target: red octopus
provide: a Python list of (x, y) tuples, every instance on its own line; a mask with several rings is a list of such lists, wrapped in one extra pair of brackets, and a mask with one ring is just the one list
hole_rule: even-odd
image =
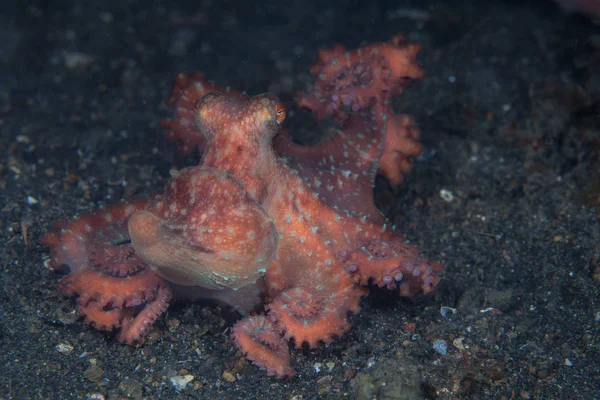
[(348, 329), (347, 313), (359, 311), (359, 301), (369, 283), (398, 290), (403, 297), (434, 290), (443, 265), (422, 258), (419, 250), (407, 242), (377, 210), (371, 193), (377, 170), (393, 184), (400, 183), (404, 173), (412, 167), (410, 159), (420, 153), (419, 132), (408, 115), (394, 115), (389, 101), (413, 80), (423, 76), (416, 60), (419, 45), (405, 44), (400, 34), (387, 43), (373, 44), (348, 52), (341, 46), (322, 51), (311, 72), (317, 77), (312, 92), (302, 97), (299, 104), (314, 111), (319, 119), (330, 115), (337, 123), (337, 135), (316, 146), (301, 146), (293, 143), (290, 134), (282, 127), (286, 112), (274, 96), (268, 94), (251, 97), (207, 83), (201, 74), (179, 74), (170, 102), (175, 109), (175, 119), (163, 121), (168, 138), (178, 141), (183, 154), (198, 148), (203, 152), (200, 165), (176, 172), (161, 194), (150, 200), (110, 206), (68, 221), (61, 221), (41, 241), (50, 248), (52, 268), (67, 264), (71, 271), (58, 285), (66, 295), (76, 295), (80, 314), (97, 329), (116, 331), (119, 342), (139, 343), (160, 314), (166, 309), (173, 294), (218, 299), (231, 305), (245, 316), (231, 328), (236, 345), (258, 366), (279, 377), (293, 375), (288, 345), (291, 339), (297, 348), (306, 342), (311, 348), (342, 334)]

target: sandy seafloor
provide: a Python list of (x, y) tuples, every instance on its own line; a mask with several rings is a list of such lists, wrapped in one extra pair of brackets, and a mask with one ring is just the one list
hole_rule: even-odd
[[(600, 27), (584, 17), (562, 13), (552, 2), (490, 1), (378, 1), (270, 1), (266, 2), (109, 0), (88, 2), (58, 1), (2, 2), (0, 9), (0, 256), (0, 399), (132, 398), (235, 399), (600, 399), (600, 222)], [(273, 92), (288, 104), (291, 127), (308, 117), (293, 108), (294, 93), (310, 86), (309, 66), (319, 48), (341, 43), (349, 47), (386, 39), (399, 32), (424, 46), (419, 58), (427, 74), (395, 102), (396, 110), (413, 114), (420, 125), (427, 150), (402, 186), (391, 193), (382, 181), (376, 190), (378, 205), (425, 254), (447, 265), (436, 293), (408, 301), (391, 292), (374, 290), (358, 315), (351, 316), (352, 328), (333, 344), (312, 350), (292, 350), (296, 377), (277, 381), (247, 362), (227, 338), (233, 316), (220, 308), (199, 303), (173, 305), (142, 347), (126, 346), (76, 320), (73, 303), (55, 288), (60, 276), (44, 267), (49, 252), (38, 241), (54, 222), (93, 207), (161, 189), (172, 169), (194, 164), (198, 157), (178, 158), (174, 144), (164, 141), (158, 121), (170, 115), (164, 103), (176, 72), (200, 70), (215, 81), (254, 93)], [(194, 379), (178, 393), (170, 378), (188, 375)], [(446, 355), (434, 350), (434, 343), (447, 345)]]

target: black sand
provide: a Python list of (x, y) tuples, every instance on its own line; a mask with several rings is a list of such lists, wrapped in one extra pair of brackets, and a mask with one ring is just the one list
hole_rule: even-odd
[[(485, 1), (340, 2), (108, 1), (85, 2), (51, 1), (3, 2), (0, 8), (0, 198), (2, 229), (0, 233), (0, 399), (128, 398), (285, 399), (453, 399), (592, 399), (600, 397), (600, 222), (600, 27), (584, 17), (563, 14), (552, 2)], [(232, 316), (216, 307), (197, 304), (174, 305), (157, 324), (147, 343), (139, 348), (124, 345), (74, 319), (74, 304), (55, 288), (60, 276), (43, 267), (49, 252), (38, 241), (55, 221), (93, 207), (161, 189), (171, 169), (193, 164), (197, 158), (178, 159), (174, 145), (165, 141), (157, 122), (170, 114), (164, 103), (176, 72), (200, 70), (215, 81), (254, 93), (271, 91), (291, 105), (294, 93), (312, 81), (307, 70), (318, 48), (340, 43), (352, 48), (364, 43), (386, 40), (399, 31), (424, 46), (420, 58), (428, 75), (397, 100), (397, 110), (412, 113), (421, 126), (428, 151), (405, 182), (393, 195), (381, 184), (376, 192), (379, 206), (427, 255), (448, 265), (436, 294), (411, 301), (379, 289), (363, 302), (362, 313), (351, 317), (352, 329), (327, 348), (291, 352), (298, 375), (292, 379), (275, 380), (248, 363), (227, 339)], [(191, 383), (179, 393), (172, 385), (171, 377), (193, 375)], [(290, 110), (289, 124), (301, 124), (306, 115)], [(432, 346), (448, 346), (444, 356)]]

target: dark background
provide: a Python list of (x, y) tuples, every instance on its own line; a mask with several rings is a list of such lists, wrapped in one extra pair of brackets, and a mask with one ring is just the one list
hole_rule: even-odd
[[(583, 16), (566, 14), (552, 2), (490, 1), (296, 1), (58, 1), (2, 2), (0, 9), (0, 262), (0, 399), (44, 398), (85, 398), (93, 394), (113, 398), (207, 398), (358, 399), (549, 398), (594, 399), (600, 387), (599, 364), (600, 198), (600, 27)], [(43, 266), (49, 253), (38, 241), (54, 222), (99, 205), (161, 189), (171, 169), (193, 164), (198, 158), (179, 159), (172, 144), (164, 141), (158, 122), (170, 113), (165, 104), (175, 72), (200, 70), (217, 82), (254, 93), (271, 91), (287, 103), (291, 127), (309, 117), (293, 108), (294, 92), (307, 89), (312, 81), (308, 68), (318, 49), (340, 43), (350, 48), (386, 39), (399, 32), (423, 46), (420, 59), (427, 74), (394, 103), (398, 111), (411, 113), (420, 124), (427, 150), (403, 186), (392, 192), (379, 185), (377, 203), (409, 239), (448, 266), (436, 293), (411, 301), (377, 289), (364, 301), (361, 313), (351, 317), (352, 329), (328, 347), (291, 351), (297, 377), (279, 381), (250, 365), (228, 340), (231, 314), (199, 303), (173, 305), (143, 347), (122, 346), (105, 334), (87, 328), (73, 314), (74, 303), (55, 288), (60, 277)], [(178, 395), (169, 379), (192, 374), (194, 381)], [(432, 348), (436, 341), (444, 341), (448, 349), (444, 356)], [(456, 313), (440, 314), (441, 306), (456, 308)], [(440, 197), (442, 189), (452, 193), (451, 202)]]

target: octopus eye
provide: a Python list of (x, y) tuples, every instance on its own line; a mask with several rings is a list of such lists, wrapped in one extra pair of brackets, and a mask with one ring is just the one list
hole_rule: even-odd
[(286, 113), (285, 109), (281, 103), (276, 103), (276, 118), (278, 125), (281, 125), (285, 119), (286, 115)]

